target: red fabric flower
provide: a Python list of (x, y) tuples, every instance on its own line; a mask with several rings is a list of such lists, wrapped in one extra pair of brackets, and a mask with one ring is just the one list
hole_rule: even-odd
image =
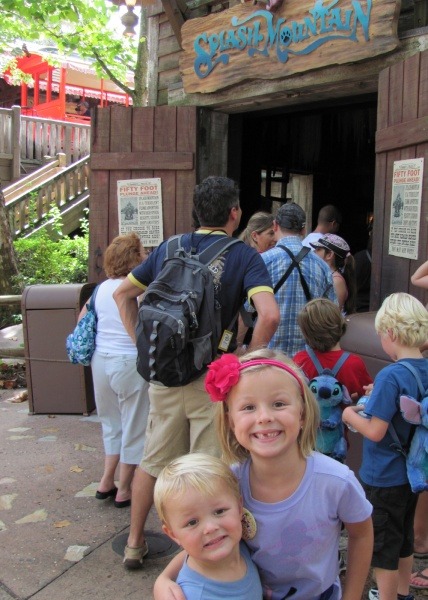
[(224, 401), (232, 387), (237, 384), (240, 374), (240, 368), (241, 364), (235, 354), (223, 354), (220, 358), (213, 362), (208, 367), (208, 372), (205, 381), (205, 388), (213, 402)]

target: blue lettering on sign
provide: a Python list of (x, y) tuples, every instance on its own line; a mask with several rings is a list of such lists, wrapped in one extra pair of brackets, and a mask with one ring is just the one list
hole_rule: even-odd
[[(230, 50), (247, 51), (248, 56), (262, 55), (268, 57), (273, 51), (280, 63), (286, 63), (292, 55), (308, 55), (322, 45), (333, 40), (348, 40), (359, 43), (357, 31), (361, 28), (365, 41), (370, 41), (369, 31), (372, 0), (361, 1), (352, 0), (352, 7), (345, 10), (336, 6), (340, 0), (332, 0), (324, 6), (324, 0), (314, 0), (314, 6), (300, 22), (296, 21), (287, 22), (286, 18), (279, 18), (274, 23), (274, 14), (265, 10), (259, 10), (242, 19), (233, 16), (230, 29), (211, 34), (203, 33), (197, 36), (194, 42), (194, 49), (196, 56), (194, 63), (194, 71), (201, 80), (211, 74), (218, 64), (229, 64)], [(305, 43), (304, 48), (298, 49), (301, 43)]]

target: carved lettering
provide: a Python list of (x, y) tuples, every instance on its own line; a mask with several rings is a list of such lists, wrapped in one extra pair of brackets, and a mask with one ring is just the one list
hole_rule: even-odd
[(219, 64), (229, 64), (231, 50), (246, 51), (249, 57), (260, 55), (267, 56), (274, 55), (280, 63), (286, 63), (292, 56), (307, 55), (331, 40), (346, 40), (357, 43), (364, 39), (367, 43), (370, 39), (370, 18), (373, 0), (352, 0), (352, 8), (344, 9), (338, 6), (340, 0), (332, 0), (326, 4), (324, 0), (314, 0), (314, 7), (308, 11), (309, 15), (303, 17), (301, 21), (288, 21), (284, 18), (275, 18), (274, 14), (266, 10), (257, 10), (245, 18), (231, 17), (231, 28), (209, 35), (204, 32), (196, 37), (193, 46), (195, 52), (194, 67), (195, 74), (201, 79), (208, 77)]

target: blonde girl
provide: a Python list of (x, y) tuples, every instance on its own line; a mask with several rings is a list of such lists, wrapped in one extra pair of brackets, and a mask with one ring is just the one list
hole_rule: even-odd
[[(259, 571), (265, 598), (275, 600), (291, 597), (295, 600), (360, 600), (368, 572), (373, 540), (371, 508), (358, 481), (348, 467), (314, 451), (319, 416), (317, 404), (298, 369), (280, 352), (263, 349), (239, 357), (227, 353), (210, 365), (206, 380), (206, 388), (212, 400), (219, 403), (218, 428), (224, 457), (238, 478), (247, 518), (253, 525), (253, 534), (246, 540)], [(155, 598), (184, 598), (169, 579), (177, 574), (178, 556), (167, 568), (156, 583)], [(348, 531), (348, 564), (345, 589), (342, 595), (339, 578), (338, 546), (342, 521)]]

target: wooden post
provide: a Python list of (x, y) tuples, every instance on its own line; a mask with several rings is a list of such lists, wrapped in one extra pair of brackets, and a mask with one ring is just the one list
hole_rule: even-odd
[(72, 128), (66, 125), (65, 130), (64, 148), (66, 156), (66, 164), (69, 165), (73, 162), (74, 158), (74, 152), (78, 152), (78, 150), (74, 148), (73, 149), (72, 138)]
[(65, 168), (67, 165), (67, 158), (65, 153), (59, 152), (57, 154), (58, 163), (58, 167), (63, 168)]
[(21, 106), (13, 106), (12, 109), (12, 163), (11, 178), (12, 182), (17, 180), (20, 178), (21, 168), (21, 154), (20, 150), (21, 130)]

